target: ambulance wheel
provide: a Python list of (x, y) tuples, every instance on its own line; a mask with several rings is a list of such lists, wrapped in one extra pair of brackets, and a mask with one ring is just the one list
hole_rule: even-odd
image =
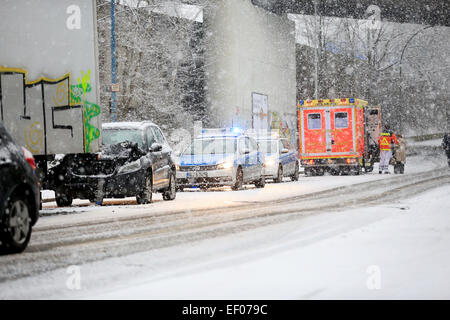
[(330, 171), (331, 175), (336, 176), (338, 176), (340, 173), (339, 169), (331, 168)]
[(358, 165), (357, 167), (351, 168), (349, 170), (351, 175), (360, 175), (361, 169), (362, 168)]
[(315, 175), (319, 176), (323, 176), (325, 173), (325, 172), (324, 168), (317, 168), (315, 171)]
[(236, 181), (234, 185), (232, 186), (232, 190), (238, 190), (242, 189), (243, 183), (243, 172), (241, 167), (240, 166), (237, 170), (236, 177)]
[(281, 164), (280, 164), (278, 168), (277, 176), (274, 180), (275, 183), (281, 183), (283, 179), (283, 168)]
[(305, 168), (304, 171), (305, 176), (313, 176), (313, 172), (311, 168)]

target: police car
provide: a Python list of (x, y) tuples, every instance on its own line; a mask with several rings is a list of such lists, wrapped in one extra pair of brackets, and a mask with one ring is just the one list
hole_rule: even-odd
[(264, 170), (264, 154), (258, 150), (258, 146), (255, 139), (245, 134), (240, 130), (236, 128), (230, 129), (206, 129), (202, 130), (202, 134), (193, 140), (192, 144), (188, 147), (180, 154), (177, 173), (177, 186), (180, 191), (184, 188), (189, 187), (197, 187), (204, 188), (218, 186), (231, 186), (233, 190), (240, 190), (244, 184), (254, 184), (258, 188), (263, 188), (265, 185)]
[(256, 135), (255, 137), (259, 145), (260, 150), (264, 153), (265, 157), (264, 174), (266, 179), (273, 179), (274, 182), (282, 182), (283, 177), (290, 177), (292, 181), (297, 181), (299, 177), (299, 165), (296, 151), (290, 144), (287, 139), (280, 138), (277, 132), (267, 132), (269, 133)]

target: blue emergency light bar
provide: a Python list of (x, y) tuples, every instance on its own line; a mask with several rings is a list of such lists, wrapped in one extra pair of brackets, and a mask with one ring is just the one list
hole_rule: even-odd
[(210, 128), (202, 129), (201, 133), (202, 135), (203, 136), (238, 136), (242, 134), (243, 133), (242, 129), (241, 129), (237, 127), (232, 127), (234, 128)]

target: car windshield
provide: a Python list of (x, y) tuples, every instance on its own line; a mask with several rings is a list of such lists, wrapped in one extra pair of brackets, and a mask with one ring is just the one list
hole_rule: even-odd
[(199, 139), (194, 141), (183, 153), (183, 155), (214, 154), (220, 154), (235, 153), (236, 149), (236, 139), (224, 138), (212, 138), (210, 139)]
[(142, 131), (138, 129), (103, 129), (103, 145), (110, 145), (119, 143), (127, 141), (138, 143), (139, 147), (142, 148), (143, 146), (143, 142)]
[(277, 153), (278, 151), (278, 145), (277, 140), (258, 140), (259, 145), (260, 147), (260, 151), (261, 151), (266, 154)]

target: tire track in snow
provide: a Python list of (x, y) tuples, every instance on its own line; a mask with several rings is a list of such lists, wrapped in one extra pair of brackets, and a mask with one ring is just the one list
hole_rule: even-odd
[[(435, 170), (427, 172), (361, 183), (288, 198), (265, 202), (239, 204), (231, 207), (160, 213), (115, 219), (98, 220), (93, 223), (85, 223), (46, 228), (36, 228), (29, 248), (21, 255), (4, 256), (0, 258), (0, 282), (49, 271), (70, 265), (81, 264), (111, 257), (172, 246), (182, 243), (207, 239), (300, 218), (307, 215), (331, 211), (338, 211), (352, 207), (356, 208), (365, 205), (372, 205), (383, 201), (404, 198), (450, 182), (450, 173), (446, 170)], [(342, 199), (344, 193), (349, 199)]]

